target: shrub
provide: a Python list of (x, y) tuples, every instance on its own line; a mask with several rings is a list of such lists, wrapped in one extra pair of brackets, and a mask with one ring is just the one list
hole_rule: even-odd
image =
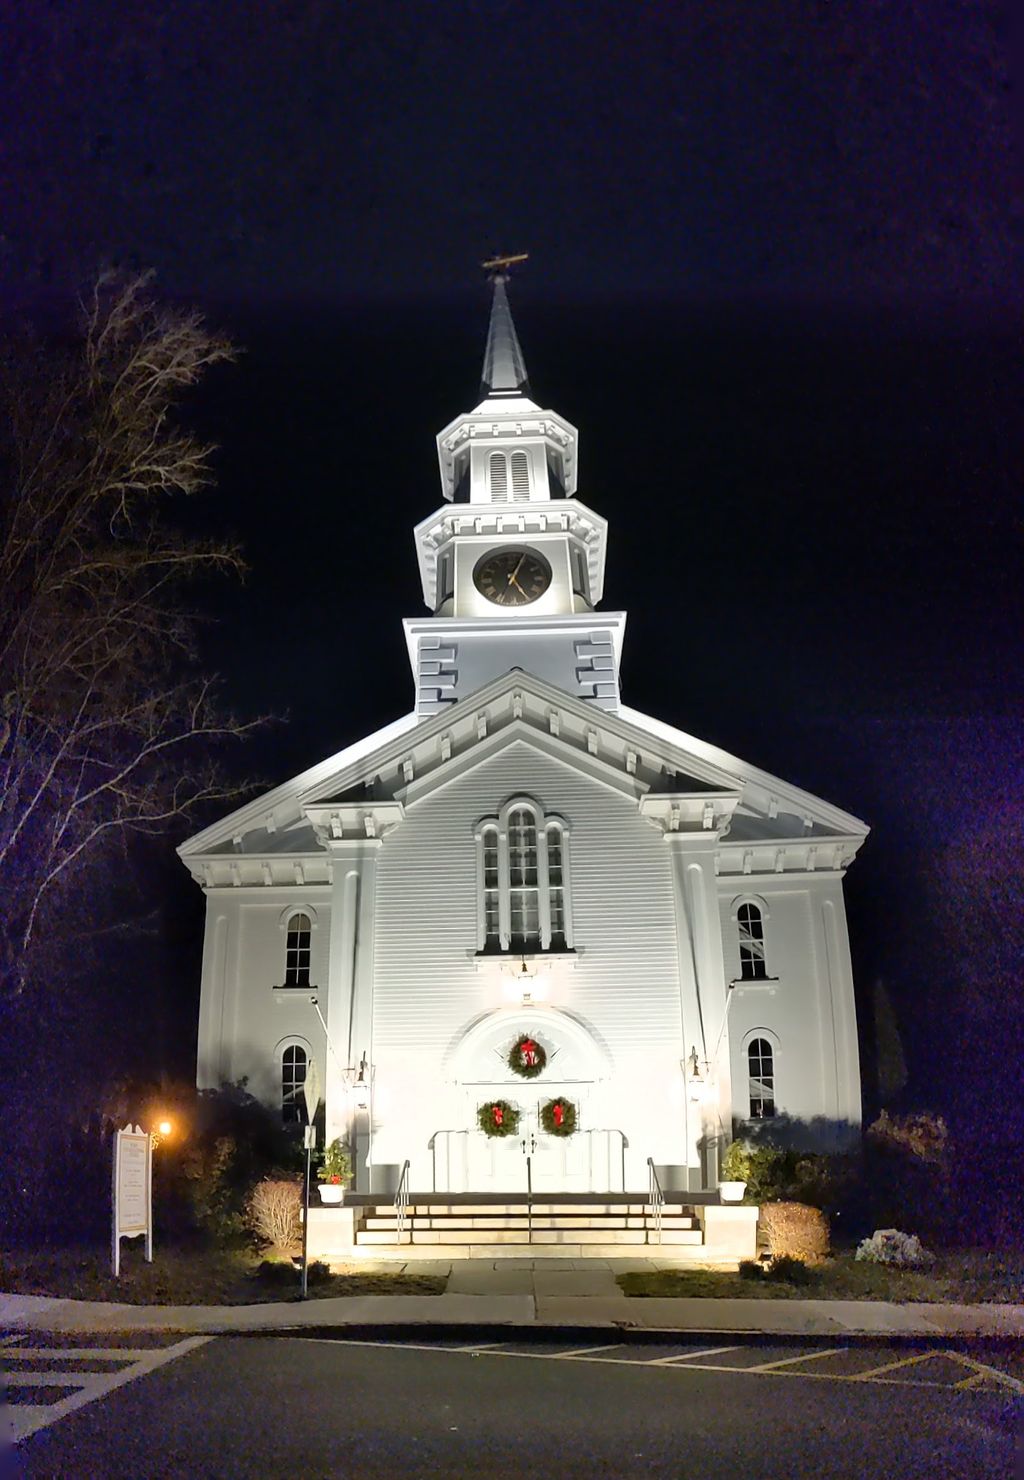
[(329, 1282), (332, 1277), (330, 1266), (326, 1262), (319, 1260), (312, 1260), (307, 1267), (307, 1285), (321, 1285)]
[(262, 1284), (273, 1287), (287, 1287), (294, 1286), (298, 1280), (298, 1273), (294, 1266), (288, 1261), (267, 1259), (261, 1262), (255, 1272), (255, 1278)]
[(819, 1209), (795, 1202), (775, 1202), (762, 1205), (760, 1216), (761, 1229), (773, 1258), (788, 1257), (810, 1263), (820, 1262), (827, 1257), (829, 1250), (829, 1226), (827, 1218)]
[(764, 1277), (773, 1282), (804, 1286), (811, 1282), (811, 1273), (804, 1260), (781, 1254), (772, 1258), (764, 1272)]
[(739, 1263), (738, 1272), (740, 1278), (746, 1280), (757, 1280), (763, 1278), (764, 1271), (760, 1261), (754, 1260), (743, 1260)]
[(866, 1261), (901, 1268), (925, 1268), (933, 1262), (934, 1256), (922, 1246), (918, 1236), (906, 1234), (894, 1228), (875, 1231), (871, 1237), (863, 1240), (858, 1246), (855, 1257), (858, 1261)]
[(218, 1241), (228, 1241), (242, 1231), (242, 1222), (232, 1189), (232, 1166), (236, 1152), (236, 1142), (232, 1136), (218, 1136), (212, 1142), (198, 1140), (189, 1145), (181, 1160), (180, 1168), (187, 1198), (195, 1225)]
[(928, 1112), (921, 1112), (892, 1117), (884, 1108), (866, 1133), (869, 1139), (881, 1148), (899, 1152), (917, 1161), (940, 1167), (947, 1166), (950, 1149), (948, 1128), (943, 1118)]
[(246, 1207), (246, 1221), (259, 1240), (288, 1256), (298, 1253), (301, 1246), (301, 1221), (302, 1193), (299, 1184), (293, 1180), (265, 1178), (256, 1185), (249, 1197)]

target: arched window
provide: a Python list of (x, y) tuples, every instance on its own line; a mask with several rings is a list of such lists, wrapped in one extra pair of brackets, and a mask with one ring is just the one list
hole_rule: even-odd
[(530, 484), (529, 459), (526, 451), (516, 451), (511, 456), (511, 471), (512, 497), (514, 502), (524, 502), (530, 500)]
[(540, 926), (537, 825), (533, 811), (519, 806), (509, 815), (508, 826), (509, 888), (509, 932), (513, 950), (540, 944)]
[(528, 799), (518, 799), (505, 805), (498, 817), (483, 819), (477, 828), (479, 902), (478, 950), (516, 952), (572, 949), (572, 937), (568, 867), (568, 829), (562, 818), (545, 818), (536, 804)]
[(505, 454), (496, 452), (490, 455), (489, 466), (490, 497), (492, 502), (503, 502), (507, 500), (507, 485), (508, 479), (507, 460)]
[(756, 1037), (751, 1040), (747, 1047), (748, 1073), (749, 1115), (750, 1119), (762, 1119), (774, 1117), (776, 1113), (775, 1096), (774, 1054), (771, 1042), (765, 1037)]
[(550, 943), (552, 949), (564, 949), (566, 944), (566, 921), (565, 888), (563, 861), (563, 831), (560, 823), (549, 823), (545, 829), (548, 879), (548, 892), (550, 919)]
[(282, 1120), (285, 1125), (303, 1125), (306, 1121), (306, 1109), (303, 1091), (307, 1073), (308, 1059), (305, 1047), (292, 1043), (283, 1048), (281, 1060), (281, 1102)]
[(738, 907), (737, 914), (741, 980), (767, 979), (763, 917), (759, 906), (745, 901)]
[(482, 830), (482, 874), (484, 917), (483, 928), (485, 949), (500, 949), (500, 911), (498, 829), (496, 825), (489, 825)]
[(307, 914), (300, 912), (293, 915), (288, 922), (286, 941), (286, 964), (284, 985), (294, 987), (310, 985), (311, 936), (311, 921)]

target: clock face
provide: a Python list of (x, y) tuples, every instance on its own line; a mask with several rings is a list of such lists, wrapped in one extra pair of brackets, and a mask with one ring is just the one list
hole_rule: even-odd
[(552, 576), (551, 567), (545, 559), (534, 551), (514, 548), (493, 551), (483, 556), (476, 565), (473, 576), (477, 588), (486, 599), (500, 606), (517, 607), (532, 603), (542, 596), (549, 587)]

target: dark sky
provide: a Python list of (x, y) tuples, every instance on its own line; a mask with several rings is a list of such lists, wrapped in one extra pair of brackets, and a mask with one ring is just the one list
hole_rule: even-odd
[[(74, 292), (102, 262), (154, 267), (165, 294), (199, 304), (246, 352), (201, 393), (197, 414), (220, 445), (221, 494), (201, 517), (242, 537), (253, 569), (245, 591), (221, 595), (209, 650), (239, 707), (290, 712), (258, 752), (264, 774), (276, 781), (409, 708), (412, 696), (399, 619), (421, 611), (411, 529), (439, 500), (433, 435), (475, 397), (488, 305), (478, 259), (494, 248), (532, 252), (511, 293), (536, 396), (581, 427), (581, 496), (612, 522), (606, 606), (630, 611), (622, 676), (627, 700), (804, 785), (871, 822), (875, 831), (848, 881), (856, 966), (864, 992), (884, 978), (906, 1034), (916, 1100), (955, 1109), (963, 1077), (936, 1071), (950, 1038), (994, 1062), (994, 1082), (1016, 1093), (1016, 1065), (998, 1053), (1009, 1024), (1024, 1029), (1016, 961), (985, 914), (972, 934), (950, 925), (964, 890), (984, 896), (990, 872), (1014, 868), (1020, 835), (1020, 199), (1011, 165), (1013, 87), (1000, 8), (979, 3), (718, 0), (717, 4), (337, 3), (105, 5), (7, 2), (2, 46), (0, 291), (5, 315), (69, 313)], [(183, 875), (174, 933), (189, 963), (169, 1010), (185, 1040), (193, 1030), (198, 902)]]

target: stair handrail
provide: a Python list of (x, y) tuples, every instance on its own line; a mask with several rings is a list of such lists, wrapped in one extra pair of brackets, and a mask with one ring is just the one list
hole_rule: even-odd
[(401, 1245), (409, 1201), (409, 1187), (410, 1159), (405, 1159), (394, 1201), (396, 1221), (396, 1244)]
[(652, 1157), (648, 1157), (647, 1162), (649, 1173), (649, 1202), (653, 1209), (654, 1230), (657, 1244), (662, 1243), (662, 1213), (665, 1203), (665, 1199)]

